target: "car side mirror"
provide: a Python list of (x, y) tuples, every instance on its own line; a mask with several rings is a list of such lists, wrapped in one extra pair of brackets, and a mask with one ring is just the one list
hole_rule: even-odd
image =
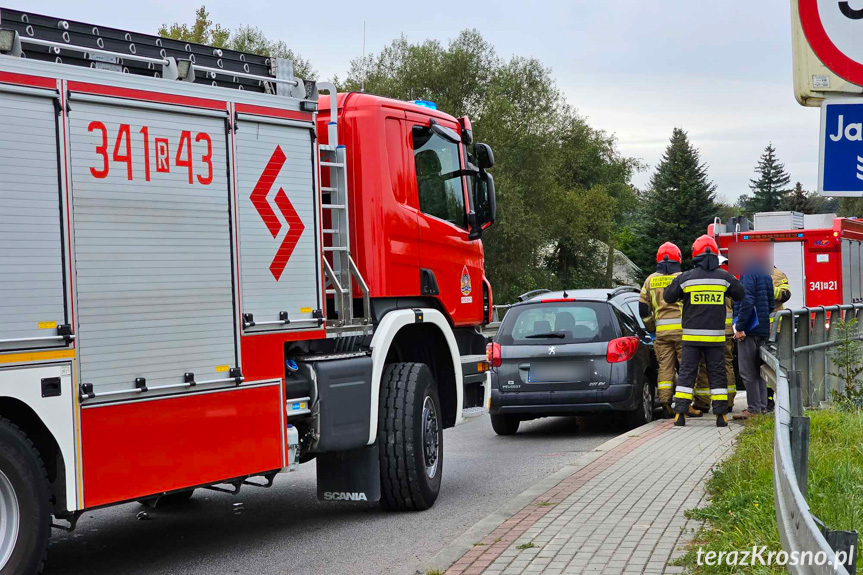
[(492, 168), (494, 165), (494, 155), (492, 149), (488, 144), (482, 143), (476, 143), (474, 150), (474, 155), (477, 165), (480, 169), (485, 170)]

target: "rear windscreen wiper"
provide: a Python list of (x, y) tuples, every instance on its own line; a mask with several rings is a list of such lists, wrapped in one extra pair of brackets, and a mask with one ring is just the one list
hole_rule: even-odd
[(527, 335), (526, 338), (565, 338), (565, 332), (547, 332), (549, 333), (544, 333)]

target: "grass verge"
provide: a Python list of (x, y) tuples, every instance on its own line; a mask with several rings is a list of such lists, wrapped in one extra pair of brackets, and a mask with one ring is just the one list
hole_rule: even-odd
[[(688, 516), (705, 522), (687, 553), (676, 564), (688, 567), (688, 572), (698, 575), (745, 573), (758, 575), (787, 573), (782, 566), (733, 567), (726, 565), (697, 565), (697, 552), (746, 550), (756, 546), (766, 546), (768, 551), (781, 550), (775, 516), (772, 464), (773, 452), (773, 417), (759, 417), (749, 420), (738, 438), (738, 444), (733, 454), (718, 466), (707, 485), (710, 502), (707, 507), (689, 511)], [(862, 530), (863, 524), (863, 413), (849, 413), (829, 409), (807, 412), (810, 417), (810, 459), (808, 500), (813, 513), (833, 529)], [(863, 554), (858, 549), (858, 566), (863, 565)]]

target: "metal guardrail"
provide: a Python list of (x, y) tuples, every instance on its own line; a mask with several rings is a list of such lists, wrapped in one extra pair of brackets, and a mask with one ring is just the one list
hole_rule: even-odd
[[(831, 375), (828, 350), (840, 343), (831, 338), (832, 329), (839, 318), (863, 318), (863, 305), (784, 310), (776, 314), (769, 342), (760, 349), (763, 362), (762, 375), (772, 383), (775, 391), (774, 488), (777, 524), (783, 549), (790, 553), (810, 553), (813, 558), (820, 556), (826, 559), (820, 566), (813, 560), (787, 566), (788, 572), (794, 575), (854, 575), (856, 568), (857, 533), (828, 530), (811, 512), (806, 499), (808, 470), (809, 418), (803, 415), (803, 408), (816, 399), (829, 400), (832, 389), (841, 389), (838, 379)], [(837, 560), (837, 551), (843, 551), (848, 561), (841, 565)]]

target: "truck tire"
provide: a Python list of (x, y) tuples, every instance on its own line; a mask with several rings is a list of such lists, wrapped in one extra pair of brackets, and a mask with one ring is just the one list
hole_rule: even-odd
[(651, 422), (653, 419), (653, 406), (654, 396), (653, 387), (649, 381), (642, 381), (639, 393), (639, 400), (636, 408), (630, 411), (625, 412), (625, 423), (628, 429), (634, 429)]
[(46, 469), (35, 446), (20, 428), (5, 418), (0, 417), (0, 575), (31, 575), (41, 573), (46, 557), (51, 521), (51, 496)]
[(442, 417), (437, 387), (429, 367), (421, 363), (394, 363), (386, 366), (382, 377), (379, 406), (379, 442), (382, 507), (393, 510), (425, 510), (433, 505), (440, 491), (443, 462), (443, 452)]
[(520, 424), (520, 420), (517, 416), (511, 415), (491, 415), (490, 418), (492, 427), (496, 434), (503, 436), (514, 435), (517, 431)]

